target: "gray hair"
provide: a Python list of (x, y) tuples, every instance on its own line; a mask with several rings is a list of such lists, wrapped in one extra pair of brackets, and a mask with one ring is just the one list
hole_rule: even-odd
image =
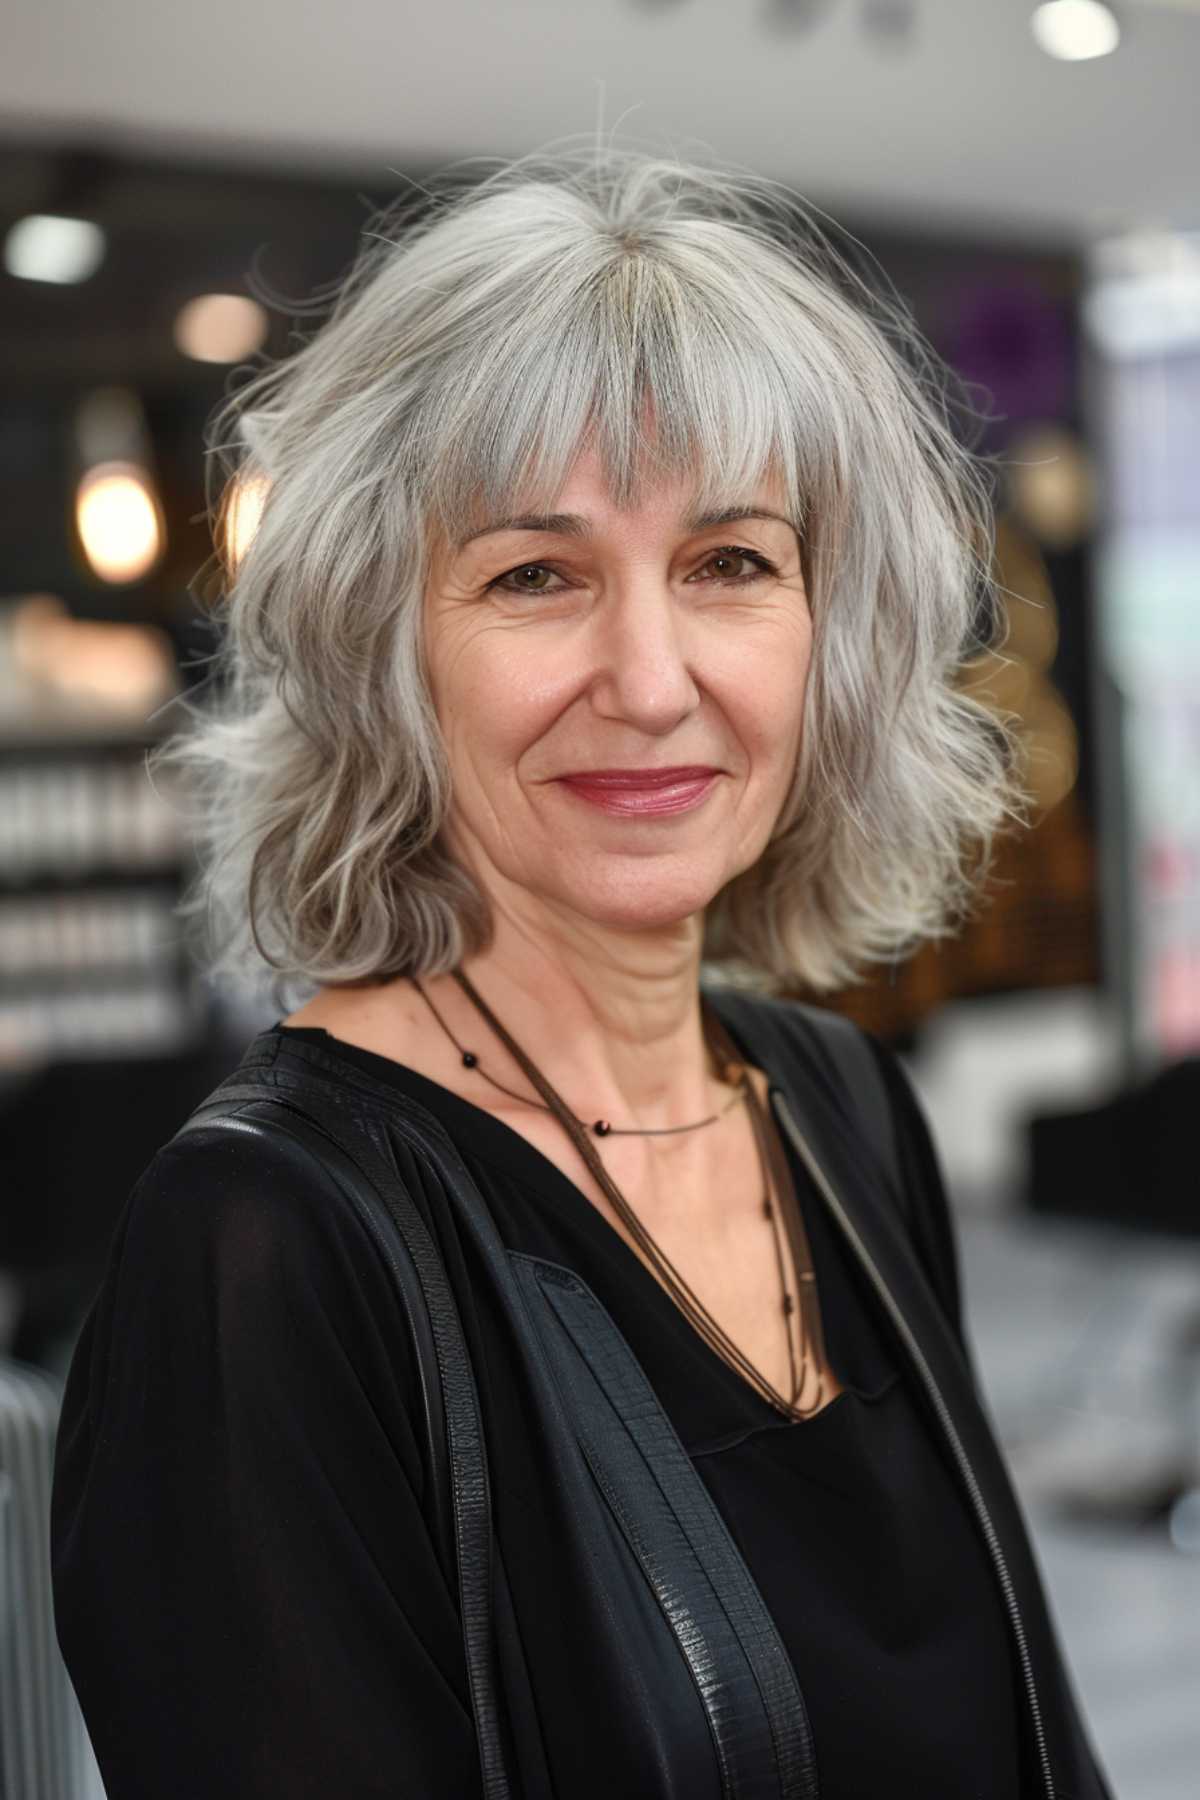
[[(549, 512), (585, 439), (594, 441), (615, 504), (636, 504), (647, 480), (689, 476), (699, 508), (739, 504), (764, 475), (780, 475), (794, 510), (815, 636), (793, 787), (761, 859), (726, 885), (705, 913), (704, 959), (739, 979), (820, 993), (957, 926), (979, 888), (997, 828), (1022, 810), (1012, 729), (960, 688), (959, 669), (997, 630), (989, 470), (954, 429), (955, 381), (876, 270), (869, 281), (793, 192), (751, 172), (598, 144), (496, 162), (468, 182), (452, 170), (374, 219), (324, 321), (290, 357), (262, 368), (224, 400), (209, 429), (223, 507), (239, 481), (265, 470), (272, 485), (255, 537), (227, 580), (210, 693), (157, 756), (187, 778), (202, 865), (184, 910), (200, 923), (211, 973), (275, 975), (275, 989), (443, 972), (488, 943), (486, 898), (448, 854), (440, 833), (452, 795), (423, 662), (421, 607), (434, 538), (514, 508)], [(653, 442), (643, 432), (645, 400), (653, 402)]]

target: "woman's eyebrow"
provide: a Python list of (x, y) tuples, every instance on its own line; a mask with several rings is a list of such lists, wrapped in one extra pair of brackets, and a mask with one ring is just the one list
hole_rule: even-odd
[[(507, 531), (530, 531), (586, 538), (591, 533), (591, 522), (582, 515), (566, 513), (516, 515), (473, 530), (456, 542), (455, 550), (460, 551), (472, 542), (485, 536)], [(683, 520), (685, 531), (694, 532), (713, 526), (753, 519), (772, 519), (796, 529), (794, 522), (782, 514), (756, 506), (734, 506), (690, 515)]]

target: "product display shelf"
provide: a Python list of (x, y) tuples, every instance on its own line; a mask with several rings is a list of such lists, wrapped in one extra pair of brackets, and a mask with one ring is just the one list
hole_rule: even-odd
[(161, 779), (151, 779), (146, 762), (156, 731), (80, 717), (68, 731), (59, 716), (50, 729), (28, 720), (0, 722), (0, 1063), (17, 1066), (65, 1057), (175, 1053), (194, 1045), (205, 1026), (205, 1004), (184, 949), (182, 926), (174, 911), (193, 858)]

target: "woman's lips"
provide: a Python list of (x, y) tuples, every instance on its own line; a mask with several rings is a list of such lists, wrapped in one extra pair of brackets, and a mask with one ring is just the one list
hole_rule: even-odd
[(655, 817), (683, 812), (699, 804), (714, 784), (720, 771), (711, 767), (688, 766), (664, 770), (605, 770), (574, 774), (559, 778), (562, 784), (580, 798), (605, 811), (624, 816)]

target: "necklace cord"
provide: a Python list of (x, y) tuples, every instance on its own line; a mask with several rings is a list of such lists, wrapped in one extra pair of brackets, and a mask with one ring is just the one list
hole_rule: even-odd
[[(494, 1013), (462, 969), (454, 969), (453, 976), (505, 1047), (562, 1125), (600, 1187), (643, 1250), (677, 1305), (712, 1349), (747, 1379), (754, 1389), (792, 1420), (808, 1418), (821, 1408), (826, 1388), (826, 1364), (820, 1350), (819, 1323), (814, 1330), (817, 1298), (806, 1234), (790, 1173), (772, 1140), (768, 1121), (752, 1081), (722, 1021), (701, 1000), (709, 1045), (726, 1066), (741, 1068), (738, 1096), (747, 1098), (764, 1189), (764, 1210), (772, 1218), (782, 1287), (792, 1381), (792, 1399), (782, 1396), (716, 1322), (655, 1242), (611, 1178), (583, 1126)], [(790, 1239), (800, 1293), (798, 1305), (788, 1293), (778, 1214)], [(801, 1407), (797, 1401), (805, 1380), (797, 1365), (807, 1372), (810, 1345), (816, 1352), (816, 1394), (812, 1405)], [(415, 978), (410, 978), (466, 1061), (467, 1056)], [(791, 1313), (798, 1313), (799, 1357), (792, 1341)], [(770, 1204), (772, 1173), (780, 1199), (778, 1209)]]
[[(597, 1120), (592, 1129), (599, 1136), (662, 1136), (682, 1134), (706, 1127), (718, 1122), (736, 1105), (746, 1098), (747, 1085), (744, 1078), (719, 1110), (697, 1121), (671, 1127), (649, 1128), (616, 1128), (605, 1120)], [(539, 1105), (499, 1081), (482, 1068), (477, 1057), (461, 1044), (417, 978), (410, 975), (410, 980), (441, 1027), (461, 1056), (464, 1066), (477, 1069), (486, 1080), (500, 1091), (525, 1104)], [(476, 990), (472, 990), (472, 998), (484, 1013), (493, 1029), (500, 1035), (503, 1031), (498, 1020), (488, 1012)], [(542, 1105), (541, 1110), (553, 1111), (549, 1105)], [(573, 1114), (582, 1128), (583, 1121)], [(511, 1053), (513, 1046), (510, 1039), (509, 1046)]]

